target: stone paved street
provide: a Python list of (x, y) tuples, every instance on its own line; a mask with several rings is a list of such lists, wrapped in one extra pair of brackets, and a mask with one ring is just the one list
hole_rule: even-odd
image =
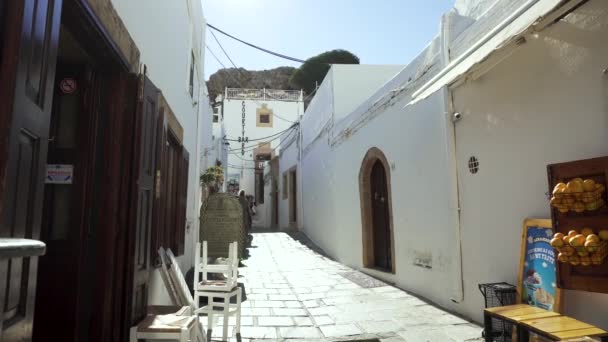
[[(249, 259), (243, 262), (247, 266), (240, 269), (241, 281), (245, 283), (248, 298), (243, 304), (243, 315), (241, 333), (243, 341), (345, 341), (365, 339), (377, 339), (388, 342), (409, 341), (419, 342), (428, 341), (446, 342), (451, 341), (479, 341), (482, 328), (441, 310), (405, 292), (370, 278), (350, 268), (322, 256), (284, 233), (255, 233)], [(365, 280), (360, 285), (344, 277), (343, 275)], [(213, 332), (214, 339), (219, 337), (221, 329), (215, 328)]]

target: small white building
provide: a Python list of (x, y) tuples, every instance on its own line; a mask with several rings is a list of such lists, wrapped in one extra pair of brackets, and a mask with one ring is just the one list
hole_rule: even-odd
[[(241, 89), (227, 88), (222, 103), (223, 124), (225, 130), (224, 141), (229, 143), (227, 162), (225, 166), (225, 182), (227, 186), (227, 191), (237, 193), (239, 189), (243, 189), (249, 195), (255, 195), (257, 203), (262, 205), (264, 201), (263, 188), (263, 174), (264, 162), (272, 159), (281, 144), (280, 134), (288, 132), (292, 135), (297, 133), (296, 126), (304, 112), (303, 91), (263, 89)], [(259, 170), (256, 177), (255, 169)]]
[[(608, 32), (608, 4), (603, 0), (473, 1), (462, 0), (442, 18), (440, 32), (410, 64), (361, 103), (352, 108), (338, 120), (332, 118), (332, 105), (321, 91), (308, 109), (302, 123), (300, 170), (305, 233), (333, 258), (428, 299), (443, 307), (480, 322), (484, 303), (476, 284), (501, 281), (516, 284), (520, 252), (522, 222), (526, 217), (547, 218), (551, 215), (547, 197), (547, 164), (608, 155), (608, 117), (605, 112), (608, 107), (608, 45), (604, 43)], [(565, 290), (565, 314), (608, 329), (608, 294)], [(386, 211), (385, 231), (375, 231), (370, 202), (373, 197)], [(320, 90), (333, 82), (329, 73)], [(479, 162), (473, 169), (468, 166), (472, 156)], [(313, 111), (316, 100), (326, 103)]]

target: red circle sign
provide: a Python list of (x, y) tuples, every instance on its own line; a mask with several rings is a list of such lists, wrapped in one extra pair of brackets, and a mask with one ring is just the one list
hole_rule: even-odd
[(76, 91), (77, 87), (77, 84), (75, 79), (71, 78), (64, 78), (60, 83), (60, 87), (61, 91), (65, 94), (70, 94)]

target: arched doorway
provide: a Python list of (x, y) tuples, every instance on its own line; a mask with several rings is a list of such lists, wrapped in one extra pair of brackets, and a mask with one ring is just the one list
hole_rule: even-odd
[(387, 160), (382, 151), (374, 147), (367, 152), (363, 160), (359, 176), (361, 208), (362, 213), (363, 261), (364, 266), (394, 273), (395, 269), (394, 254), (394, 240), (393, 236), (390, 176), (390, 169)]

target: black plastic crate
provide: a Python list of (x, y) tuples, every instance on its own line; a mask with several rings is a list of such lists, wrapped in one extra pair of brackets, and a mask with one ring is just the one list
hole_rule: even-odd
[[(484, 296), (485, 308), (497, 307), (502, 306), (512, 305), (516, 303), (517, 290), (515, 286), (504, 282), (494, 283), (478, 284), (479, 289), (483, 296)], [(493, 337), (494, 341), (501, 342), (511, 341), (513, 326), (511, 323), (503, 320), (499, 320), (494, 318), (492, 324), (493, 331), (490, 333)], [(489, 333), (484, 331), (484, 337)]]

